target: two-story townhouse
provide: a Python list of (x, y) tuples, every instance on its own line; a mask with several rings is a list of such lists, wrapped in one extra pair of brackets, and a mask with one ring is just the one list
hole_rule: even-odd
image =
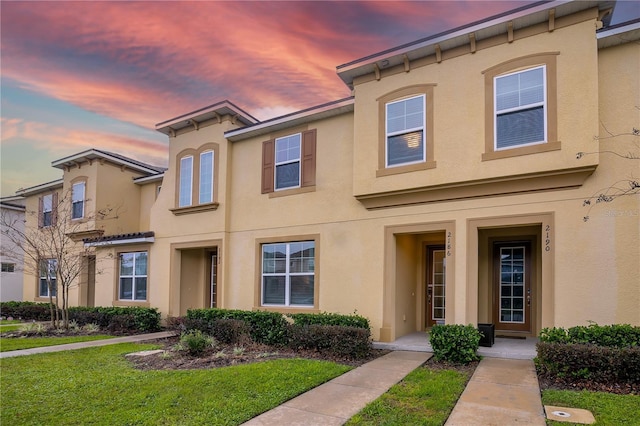
[[(94, 247), (103, 244), (126, 247), (133, 240), (150, 239), (148, 211), (155, 200), (159, 179), (164, 169), (143, 163), (118, 154), (95, 149), (91, 149), (52, 162), (52, 166), (61, 170), (64, 177), (55, 181), (17, 191), (17, 195), (25, 198), (25, 228), (45, 233), (53, 228), (67, 236), (70, 242), (69, 251), (82, 257), (83, 269), (77, 280), (70, 286), (69, 304), (73, 306), (116, 305), (119, 298), (117, 294), (104, 295), (115, 286), (96, 286), (96, 275), (113, 276), (113, 270), (127, 269), (123, 265), (131, 259), (114, 256), (100, 262), (96, 261)], [(53, 273), (57, 253), (50, 253), (47, 258), (40, 259), (40, 267), (26, 268), (23, 281), (23, 300), (48, 301), (50, 292), (57, 291), (48, 287), (44, 273)], [(130, 294), (131, 290), (123, 290), (122, 297)]]
[(261, 122), (227, 100), (158, 124), (155, 129), (169, 136), (169, 168), (162, 174), (142, 174), (135, 179), (139, 227), (112, 229), (84, 240), (85, 246), (95, 247), (96, 263), (107, 266), (95, 279), (94, 304), (158, 307), (165, 316), (184, 315), (189, 308), (212, 307), (273, 310), (281, 312), (356, 312), (370, 319), (375, 340), (386, 341), (442, 323), (492, 323), (501, 335), (530, 336), (549, 326), (569, 326), (588, 322), (640, 324), (640, 202), (636, 188), (610, 202), (596, 203), (597, 197), (637, 179), (637, 162), (615, 155), (637, 148), (640, 83), (638, 76), (640, 23), (608, 27), (613, 1), (553, 1), (530, 5), (339, 66), (336, 73), (353, 92), (351, 97)]
[[(599, 154), (605, 142), (593, 141), (605, 131), (626, 132), (637, 123), (637, 72), (638, 55), (636, 23), (616, 31), (606, 29), (613, 2), (552, 2), (533, 5), (339, 66), (336, 72), (353, 91), (353, 97), (263, 122), (253, 122), (248, 114), (227, 102), (159, 124), (156, 129), (170, 135), (171, 159), (164, 186), (170, 188), (153, 207), (152, 222), (157, 237), (150, 255), (160, 257), (158, 306), (169, 315), (182, 315), (188, 308), (211, 306), (291, 312), (359, 312), (372, 320), (374, 337), (385, 342), (438, 323), (494, 323), (499, 334), (536, 335), (542, 327), (599, 321), (639, 323), (639, 290), (637, 196), (621, 197), (613, 207), (632, 216), (605, 215), (602, 210), (585, 223), (583, 202), (612, 181), (615, 172), (634, 164)], [(215, 165), (202, 167), (207, 150), (214, 150)], [(622, 93), (609, 87), (623, 81), (628, 89)], [(213, 166), (213, 183), (202, 184)], [(160, 243), (159, 230), (172, 234)], [(229, 105), (232, 111), (214, 111)]]
[(0, 258), (1, 267), (0, 278), (0, 301), (21, 301), (23, 296), (22, 294), (23, 284), (23, 254), (15, 242), (11, 240), (7, 234), (9, 226), (14, 226), (19, 234), (24, 232), (24, 221), (25, 215), (24, 198), (16, 196), (9, 196), (0, 199), (0, 214), (2, 218), (0, 221)]

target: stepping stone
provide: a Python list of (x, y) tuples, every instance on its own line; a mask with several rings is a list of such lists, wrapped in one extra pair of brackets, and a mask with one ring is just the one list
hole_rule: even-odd
[(126, 354), (125, 357), (131, 357), (135, 356), (140, 357), (144, 357), (153, 355), (158, 354), (164, 352), (164, 350), (160, 349), (156, 350), (149, 350), (132, 353)]
[(591, 424), (595, 423), (595, 419), (593, 415), (590, 411), (584, 409), (550, 406), (544, 406), (547, 418), (547, 419), (562, 422), (566, 422), (584, 424)]

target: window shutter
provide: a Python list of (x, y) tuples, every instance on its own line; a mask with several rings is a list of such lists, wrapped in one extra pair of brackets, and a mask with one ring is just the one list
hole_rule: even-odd
[(275, 139), (263, 142), (262, 153), (262, 184), (261, 191), (263, 194), (273, 192), (274, 190), (274, 177), (275, 155)]
[(43, 205), (44, 207), (43, 197), (39, 197), (38, 202), (38, 227), (41, 228), (44, 226), (44, 212)]
[(316, 182), (316, 139), (317, 132), (315, 128), (311, 130), (302, 133), (302, 173), (301, 186), (303, 187), (314, 186)]
[(58, 193), (56, 192), (52, 194), (52, 212), (51, 225), (54, 226), (57, 224), (58, 208)]

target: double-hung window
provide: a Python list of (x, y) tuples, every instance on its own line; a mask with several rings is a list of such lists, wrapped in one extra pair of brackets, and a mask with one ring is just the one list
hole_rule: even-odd
[(1, 263), (1, 272), (6, 272), (11, 273), (15, 272), (15, 263), (3, 263), (5, 262)]
[(42, 197), (41, 200), (42, 205), (41, 208), (41, 218), (40, 216), (41, 227), (47, 227), (53, 225), (53, 200), (54, 194), (49, 194)]
[(314, 307), (315, 269), (315, 241), (304, 241), (300, 242), (262, 244), (262, 271), (261, 302), (262, 306)]
[(192, 192), (193, 170), (193, 156), (186, 156), (180, 159), (179, 193), (179, 207), (184, 207), (192, 205)]
[(546, 66), (540, 66), (529, 69), (495, 77), (494, 85), (495, 107), (495, 144), (494, 148), (496, 151), (516, 147), (545, 143), (547, 138), (546, 107)]
[(137, 252), (121, 253), (119, 257), (120, 258), (119, 273), (119, 300), (130, 301), (147, 301), (147, 251), (141, 252)]
[(300, 187), (301, 163), (301, 133), (296, 134), (276, 139), (275, 142), (275, 190), (277, 190)]
[(83, 182), (78, 182), (72, 185), (72, 219), (79, 219), (84, 217), (84, 205), (86, 184), (83, 180)]
[(199, 204), (213, 203), (214, 166), (214, 151), (207, 151), (200, 154), (199, 199)]
[(56, 273), (57, 263), (56, 259), (42, 259), (40, 263), (39, 284), (39, 297), (56, 297), (57, 281), (57, 275)]
[(421, 95), (386, 103), (385, 108), (386, 114), (386, 167), (391, 167), (422, 162), (426, 161), (425, 129), (426, 125), (425, 121), (426, 99), (425, 95)]

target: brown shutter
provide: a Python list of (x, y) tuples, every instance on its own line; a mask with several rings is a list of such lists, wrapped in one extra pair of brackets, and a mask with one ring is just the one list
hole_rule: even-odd
[(52, 211), (51, 216), (52, 214), (51, 221), (51, 225), (54, 226), (57, 224), (58, 210), (58, 193), (56, 192), (52, 194)]
[(275, 156), (275, 140), (274, 139), (263, 142), (262, 153), (262, 188), (261, 193), (270, 193), (274, 191), (274, 178)]
[(38, 202), (38, 227), (41, 228), (44, 226), (44, 208), (43, 210), (44, 204), (43, 197), (39, 197)]
[(311, 130), (302, 133), (302, 172), (301, 187), (315, 186), (316, 182), (316, 136), (317, 132), (315, 128)]

